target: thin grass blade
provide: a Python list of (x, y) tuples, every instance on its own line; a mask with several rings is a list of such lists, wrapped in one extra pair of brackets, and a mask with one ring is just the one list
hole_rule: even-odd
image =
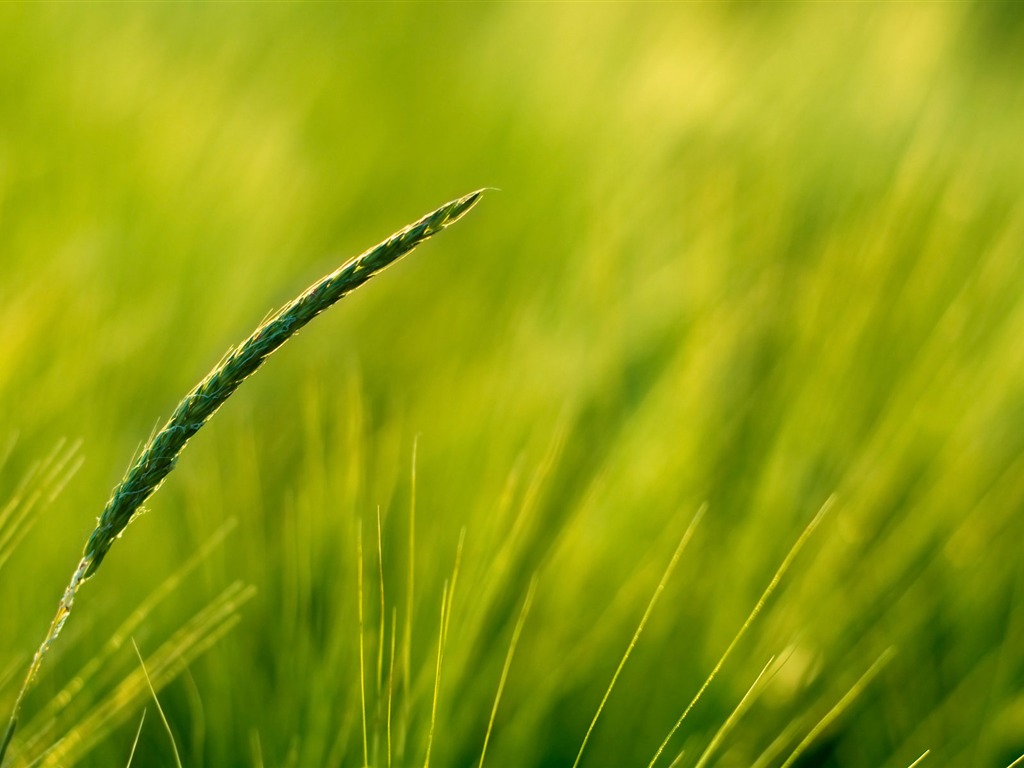
[(614, 687), (620, 674), (633, 650), (656, 604), (677, 564), (684, 550), (706, 510), (706, 505), (699, 508), (676, 548), (664, 573), (618, 666), (615, 671), (581, 744), (579, 751), (573, 764), (573, 768), (578, 766), (593, 730)]
[(834, 504), (834, 497), (830, 497), (800, 535), (785, 557), (766, 588), (750, 613), (700, 688), (658, 748), (647, 768), (653, 768), (674, 735), (716, 676), (746, 632), (760, 613), (788, 570), (797, 555), (823, 518)]

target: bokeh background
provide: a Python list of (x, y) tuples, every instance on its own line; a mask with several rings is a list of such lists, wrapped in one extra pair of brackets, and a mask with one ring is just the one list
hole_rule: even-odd
[[(441, 203), (482, 186), (498, 187), (463, 221), (315, 322), (245, 385), (188, 447), (179, 466), (84, 590), (29, 699), (10, 757), (14, 765), (126, 765), (138, 732), (134, 765), (173, 765), (173, 747), (140, 671), (143, 658), (186, 766), (422, 765), (476, 765), (510, 640), (533, 578), (536, 584), (488, 745), (485, 766), (569, 765), (684, 529), (704, 501), (708, 509), (628, 661), (582, 756), (582, 766), (646, 765), (724, 652), (799, 534), (831, 495), (833, 506), (658, 761), (694, 766), (770, 658), (774, 664), (706, 761), (721, 766), (780, 765), (838, 703), (797, 766), (907, 766), (931, 749), (922, 765), (1005, 766), (1024, 753), (1024, 298), (1023, 16), (1013, 3), (858, 4), (5, 4), (0, 9), (0, 669), (4, 716), (104, 501), (142, 442), (226, 349), (313, 280)], [(435, 698), (442, 595), (449, 620)]]

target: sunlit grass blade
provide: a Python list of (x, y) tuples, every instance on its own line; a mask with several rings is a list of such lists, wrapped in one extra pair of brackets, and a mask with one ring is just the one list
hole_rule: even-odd
[(362, 517), (358, 517), (356, 527), (356, 538), (357, 598), (359, 669), (359, 678), (361, 725), (363, 753), (363, 766), (369, 766), (367, 713), (366, 708), (364, 644), (363, 578)]
[(764, 688), (759, 684), (776, 659), (773, 655), (757, 676), (740, 701), (716, 732), (696, 763), (695, 768), (705, 768), (709, 763), (714, 753), (738, 721), (756, 700), (757, 696)]
[(410, 476), (410, 496), (408, 521), (407, 578), (404, 625), (402, 648), (402, 705), (399, 728), (399, 737), (397, 747), (397, 756), (399, 761), (404, 760), (408, 735), (411, 704), (411, 687), (412, 669), (411, 654), (413, 630), (413, 611), (415, 588), (416, 494), (418, 444), (418, 434), (413, 440)]
[(458, 579), (460, 572), (463, 554), (466, 532), (466, 528), (462, 526), (456, 548), (456, 554), (448, 591), (449, 595), (448, 610), (445, 618), (444, 631), (444, 638), (447, 640), (449, 625), (452, 609), (452, 604)]
[(133, 637), (132, 644), (138, 658), (141, 670), (168, 737), (177, 768), (183, 768), (180, 756), (172, 729), (161, 704), (155, 688), (150, 677), (141, 653)]
[[(930, 749), (923, 753), (908, 766), (908, 768), (919, 768), (930, 754)], [(1013, 768), (1012, 766), (1009, 768)]]
[(537, 580), (535, 575), (531, 580), (524, 601), (514, 628), (499, 680), (499, 684), (488, 722), (480, 757), (478, 768), (483, 768), (483, 764), (499, 706), (517, 645), (534, 597)]
[(751, 765), (750, 768), (768, 768), (768, 766), (776, 765), (776, 761), (778, 757), (782, 752), (786, 745), (793, 742), (800, 729), (800, 723), (796, 720), (791, 720), (778, 734)]
[(461, 566), (466, 530), (464, 526), (460, 531), (460, 535), (456, 549), (455, 560), (450, 578), (445, 581), (443, 588), (438, 649), (432, 698), (430, 720), (424, 768), (429, 768), (430, 761), (437, 721), (437, 712), (441, 681), (441, 673), (454, 599), (455, 591)]
[(793, 751), (783, 764), (781, 768), (791, 768), (807, 748), (850, 706), (894, 655), (893, 649), (886, 649), (871, 666), (849, 690), (809, 732)]
[(141, 735), (142, 730), (145, 722), (145, 718), (147, 710), (143, 710), (140, 720), (131, 748), (126, 766), (126, 768), (130, 768), (134, 758)]
[(651, 598), (636, 630), (627, 647), (598, 706), (597, 710), (585, 734), (572, 768), (579, 764), (593, 730), (614, 687), (620, 674), (633, 650), (649, 619), (668, 581), (676, 567), (684, 549), (691, 539), (696, 528), (706, 511), (706, 505), (700, 507), (679, 542)]
[(390, 640), (389, 668), (386, 707), (386, 727), (387, 761), (388, 768), (392, 765), (392, 726), (393, 694), (395, 666), (396, 635), (397, 625), (397, 608), (393, 607), (392, 612)]
[(382, 708), (386, 701), (383, 693), (383, 673), (387, 616), (386, 609), (383, 552), (383, 538), (380, 506), (378, 504), (376, 518), (378, 582), (380, 600), (376, 670), (374, 730), (372, 751), (374, 765), (379, 764), (380, 731), (384, 715)]
[(383, 556), (383, 541), (380, 506), (378, 504), (376, 520), (378, 576), (380, 603), (378, 646), (376, 673), (376, 687), (378, 698), (381, 697), (383, 681), (383, 665), (386, 629), (386, 617), (385, 582)]
[(16, 718), (11, 718), (6, 728), (3, 739), (0, 742), (0, 760), (2, 760), (2, 756), (4, 755), (12, 740), (17, 724)]
[(424, 768), (429, 768), (435, 730), (442, 664), (444, 652), (447, 618), (447, 610), (449, 606), (449, 583), (446, 578), (442, 591), (442, 600), (439, 623), (438, 644), (430, 720), (424, 765)]
[(765, 606), (798, 554), (826, 514), (834, 504), (834, 497), (830, 497), (803, 531), (785, 557), (766, 588), (732, 640), (706, 679), (658, 748), (647, 767), (652, 768), (688, 715), (710, 685), (744, 635)]

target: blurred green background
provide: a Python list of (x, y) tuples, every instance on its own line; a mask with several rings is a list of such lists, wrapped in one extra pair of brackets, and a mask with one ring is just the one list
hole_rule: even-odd
[[(185, 765), (355, 766), (364, 763), (359, 638), (363, 632), (368, 763), (388, 766), (388, 690), (392, 697), (391, 765), (447, 765), (476, 765), (515, 622), (534, 574), (537, 587), (495, 720), (486, 766), (569, 766), (677, 542), (702, 501), (709, 509), (645, 629), (582, 756), (584, 766), (646, 765), (732, 639), (798, 534), (832, 493), (836, 504), (658, 762), (693, 765), (773, 654), (773, 675), (709, 760), (727, 766), (778, 765), (889, 647), (896, 653), (804, 752), (798, 766), (907, 766), (930, 748), (924, 765), (1005, 766), (1024, 752), (1024, 298), (1023, 16), (1014, 4), (399, 4), (2, 5), (0, 12), (0, 503), (0, 701), (5, 716), (99, 511), (138, 447), (229, 346), (314, 279), (445, 201), (482, 186), (498, 187), (467, 218), (314, 323), (246, 384), (187, 449), (178, 468), (83, 592), (27, 703), (11, 757), (15, 765), (126, 765), (145, 708), (134, 765), (173, 765), (172, 752), (129, 637), (146, 661)], [(460, 552), (431, 737), (441, 598)], [(415, 495), (414, 586), (409, 599), (410, 506)], [(357, 541), (362, 540), (363, 627), (358, 617)], [(205, 547), (194, 569), (167, 581)]]

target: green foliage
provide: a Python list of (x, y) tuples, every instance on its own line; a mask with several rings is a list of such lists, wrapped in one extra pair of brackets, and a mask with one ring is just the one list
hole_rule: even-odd
[[(798, 748), (795, 766), (911, 765), (1007, 765), (1024, 751), (1024, 612), (1020, 609), (1024, 425), (1024, 231), (1020, 22), (1011, 4), (178, 5), (0, 7), (0, 329), (0, 712), (6, 714), (72, 567), (123, 467), (200, 375), (261, 316), (349, 254), (463, 190), (493, 183), (496, 203), (300, 335), (204, 429), (129, 537), (110, 552), (26, 700), (9, 758), (16, 763), (126, 765), (138, 730), (133, 765), (170, 764), (174, 742), (185, 765), (357, 765), (413, 765), (467, 765), (508, 766), (570, 765), (615, 674), (580, 765), (646, 765), (726, 651), (733, 648), (657, 763), (782, 766)], [(801, 532), (833, 493), (836, 501), (736, 646), (734, 639)], [(647, 618), (644, 611), (695, 511), (708, 510)], [(153, 703), (147, 672), (173, 734), (142, 710)], [(642, 618), (644, 632), (616, 672)]]

